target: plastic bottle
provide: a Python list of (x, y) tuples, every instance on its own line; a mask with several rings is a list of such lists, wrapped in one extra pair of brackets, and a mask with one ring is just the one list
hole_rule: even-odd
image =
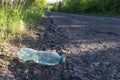
[(65, 62), (65, 58), (60, 56), (59, 54), (54, 52), (40, 51), (35, 50), (28, 48), (20, 48), (22, 49), (18, 52), (19, 58), (25, 60), (23, 61), (33, 60), (37, 63), (45, 65), (50, 65), (53, 66), (51, 65), (56, 65), (62, 62)]
[(34, 50), (30, 48), (21, 48), (19, 52), (18, 51), (19, 58), (25, 61), (32, 60), (36, 59), (37, 57), (35, 54), (39, 51), (35, 50)]

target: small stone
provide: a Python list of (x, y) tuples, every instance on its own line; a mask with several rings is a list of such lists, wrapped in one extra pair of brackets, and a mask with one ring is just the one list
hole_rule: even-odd
[(79, 77), (80, 74), (76, 72), (71, 76), (78, 77)]
[(80, 77), (81, 80), (91, 80), (85, 77)]
[(117, 75), (118, 78), (120, 78), (120, 71)]
[(109, 62), (103, 62), (104, 65), (109, 65), (111, 63)]
[(95, 52), (91, 52), (88, 54), (93, 55), (95, 54)]
[(69, 52), (63, 49), (61, 51), (64, 53), (66, 53)]
[(93, 65), (97, 67), (98, 66), (100, 65), (100, 62), (94, 62)]
[(90, 65), (90, 69), (94, 70), (92, 69), (94, 69), (94, 65)]
[(24, 73), (28, 73), (28, 69), (27, 68), (24, 72)]

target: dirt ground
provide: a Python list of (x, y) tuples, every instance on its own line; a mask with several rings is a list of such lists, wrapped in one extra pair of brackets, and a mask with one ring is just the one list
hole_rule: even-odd
[[(55, 66), (45, 66), (31, 61), (25, 62), (24, 62), (16, 57), (17, 58), (12, 58), (2, 55), (0, 57), (0, 80), (120, 80), (120, 19), (113, 18), (97, 17), (81, 15), (68, 14), (51, 12), (52, 13), (49, 13), (47, 18), (42, 21), (39, 21), (37, 26), (35, 27), (37, 28), (36, 33), (37, 37), (33, 39), (31, 38), (27, 38), (22, 41), (22, 47), (27, 47), (32, 48), (38, 50), (51, 51), (58, 52), (58, 53), (66, 58), (66, 62)], [(11, 47), (10, 50), (12, 54), (12, 52), (14, 53), (18, 51), (16, 50), (19, 50), (16, 45), (16, 49)], [(9, 60), (10, 64), (8, 66), (4, 60)]]

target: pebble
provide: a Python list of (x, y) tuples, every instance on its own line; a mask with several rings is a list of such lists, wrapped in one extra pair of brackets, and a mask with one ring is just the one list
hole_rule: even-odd
[(92, 64), (96, 67), (100, 65), (100, 62), (96, 62), (92, 63)]
[(111, 63), (109, 62), (101, 62), (105, 65), (109, 65)]

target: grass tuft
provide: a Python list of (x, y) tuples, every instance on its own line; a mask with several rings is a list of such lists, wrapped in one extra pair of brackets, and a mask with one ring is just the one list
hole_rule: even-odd
[(43, 10), (42, 10), (35, 8), (36, 9), (26, 8), (25, 5), (27, 0), (18, 0), (13, 4), (8, 3), (10, 2), (4, 2), (4, 0), (2, 0), (2, 3), (0, 9), (0, 44), (10, 43), (8, 42), (17, 37), (19, 38), (22, 38), (22, 34), (23, 35), (30, 31), (32, 31), (28, 29), (34, 29), (34, 26), (38, 19), (40, 19), (43, 15), (44, 17), (44, 14)]

